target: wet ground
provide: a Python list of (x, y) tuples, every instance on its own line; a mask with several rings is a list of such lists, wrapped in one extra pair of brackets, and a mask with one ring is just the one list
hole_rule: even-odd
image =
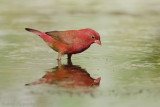
[[(0, 106), (5, 107), (76, 107), (95, 107), (99, 106), (104, 107), (160, 107), (159, 98), (160, 100), (160, 11), (160, 2), (157, 0), (123, 0), (119, 1), (113, 0), (73, 1), (57, 0), (53, 1), (49, 0), (43, 1), (33, 0), (33, 2), (16, 0), (18, 1), (1, 0), (0, 3)], [(91, 28), (96, 30), (101, 36), (102, 46), (94, 44), (86, 51), (80, 54), (74, 55), (72, 59), (72, 64), (68, 63), (65, 55), (60, 63), (57, 63), (57, 53), (53, 51), (37, 36), (24, 30), (25, 26), (43, 31), (60, 30)]]

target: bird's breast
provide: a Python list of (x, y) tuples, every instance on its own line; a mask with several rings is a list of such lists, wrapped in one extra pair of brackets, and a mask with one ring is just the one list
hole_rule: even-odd
[(90, 45), (82, 44), (76, 44), (78, 45), (74, 45), (70, 48), (72, 49), (69, 49), (68, 54), (73, 54), (80, 53), (84, 51), (90, 47)]

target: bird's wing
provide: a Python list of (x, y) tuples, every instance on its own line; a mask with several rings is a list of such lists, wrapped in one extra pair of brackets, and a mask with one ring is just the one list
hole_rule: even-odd
[(50, 36), (56, 40), (57, 40), (63, 43), (68, 45), (72, 45), (74, 37), (73, 38), (72, 34), (69, 33), (64, 31), (52, 31), (48, 32), (45, 32), (46, 34)]

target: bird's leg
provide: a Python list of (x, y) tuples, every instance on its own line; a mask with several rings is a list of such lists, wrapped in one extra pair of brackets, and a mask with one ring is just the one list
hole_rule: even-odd
[(72, 63), (71, 58), (72, 54), (68, 54), (68, 65), (72, 65)]
[(58, 66), (58, 68), (61, 68), (62, 67), (61, 60), (57, 60)]
[(68, 54), (68, 60), (72, 60), (71, 59), (72, 54)]
[(73, 65), (71, 59), (68, 59), (67, 64), (71, 66)]
[(61, 60), (61, 58), (62, 54), (60, 53), (58, 53), (58, 59), (56, 60)]

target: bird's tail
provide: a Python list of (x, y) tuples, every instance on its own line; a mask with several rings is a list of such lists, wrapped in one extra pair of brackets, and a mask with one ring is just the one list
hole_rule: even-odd
[(33, 33), (38, 35), (47, 43), (52, 43), (53, 39), (52, 37), (43, 32), (29, 28), (25, 28), (25, 30), (26, 30)]

